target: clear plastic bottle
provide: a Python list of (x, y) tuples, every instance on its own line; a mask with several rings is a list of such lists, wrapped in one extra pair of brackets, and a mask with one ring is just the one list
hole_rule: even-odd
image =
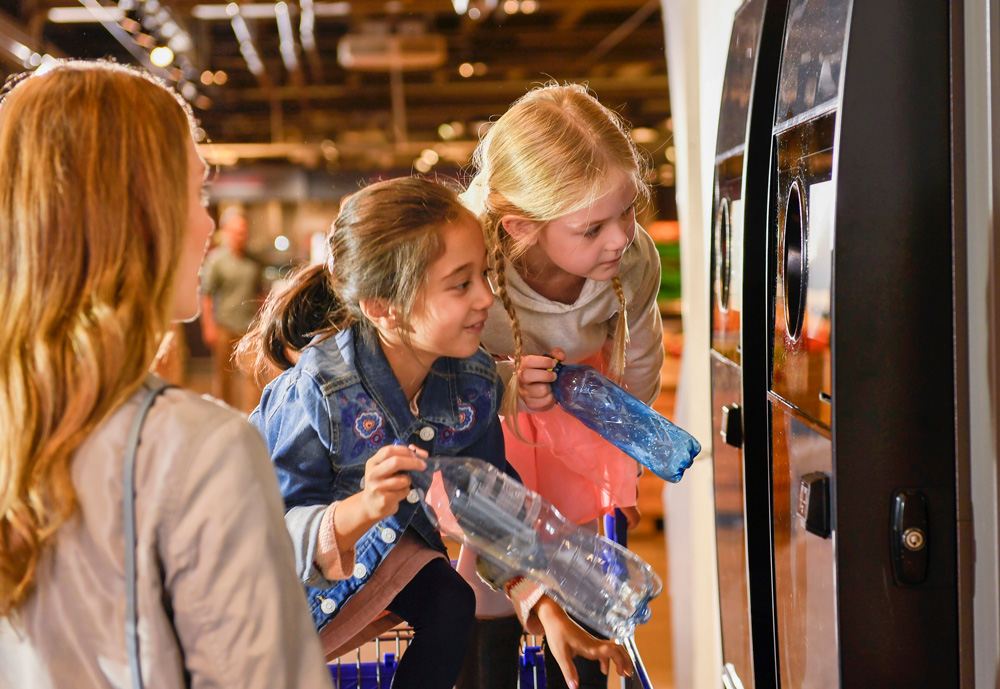
[(427, 470), (411, 474), (413, 483), (422, 492), (427, 513), (443, 532), (463, 543), (484, 558), (508, 572), (522, 575), (536, 582), (570, 614), (610, 638), (625, 639), (631, 636), (636, 626), (650, 618), (649, 602), (663, 590), (661, 580), (645, 561), (613, 541), (570, 522), (542, 497), (482, 460), (472, 458), (435, 456), (427, 459)]
[(701, 450), (701, 445), (694, 437), (674, 424), (590, 366), (559, 363), (554, 368), (557, 378), (553, 385), (554, 396), (563, 409), (661, 478), (670, 482), (678, 482)]

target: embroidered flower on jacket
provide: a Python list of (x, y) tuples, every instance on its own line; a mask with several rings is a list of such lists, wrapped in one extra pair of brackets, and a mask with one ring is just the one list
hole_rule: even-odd
[(378, 433), (384, 424), (384, 420), (381, 414), (376, 411), (365, 411), (357, 416), (354, 423), (354, 430), (358, 436), (376, 444), (379, 438), (385, 437), (383, 433)]
[(455, 441), (457, 432), (465, 431), (473, 426), (476, 414), (474, 406), (463, 402), (459, 400), (458, 409), (458, 422), (454, 428), (445, 426), (439, 432), (439, 441), (445, 445), (451, 445)]
[(458, 415), (459, 421), (455, 428), (456, 431), (461, 431), (466, 430), (472, 426), (475, 419), (475, 409), (473, 405), (460, 402), (458, 406)]

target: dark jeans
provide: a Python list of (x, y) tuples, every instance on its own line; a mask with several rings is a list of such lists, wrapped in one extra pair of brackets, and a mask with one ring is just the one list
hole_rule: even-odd
[(465, 663), (456, 683), (456, 689), (516, 689), (518, 679), (520, 646), (523, 630), (517, 616), (511, 615), (506, 617), (477, 619), (472, 630), (471, 639)]
[(426, 565), (399, 593), (388, 606), (389, 610), (405, 620), (413, 630), (413, 639), (402, 655), (392, 682), (392, 689), (452, 689), (464, 661), (475, 613), (475, 597), (472, 589), (452, 567), (447, 559), (437, 558)]

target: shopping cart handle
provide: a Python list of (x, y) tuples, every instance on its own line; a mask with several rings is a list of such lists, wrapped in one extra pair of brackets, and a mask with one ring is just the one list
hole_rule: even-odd
[(604, 531), (605, 537), (622, 546), (627, 548), (627, 537), (628, 525), (627, 520), (623, 512), (619, 509), (615, 508), (614, 513), (604, 515)]
[[(633, 663), (635, 673), (632, 678), (622, 678), (621, 683), (623, 688), (653, 689), (652, 684), (639, 653), (633, 636), (622, 641)], [(627, 520), (623, 512), (616, 508), (613, 514), (605, 514), (604, 519), (604, 529), (605, 537), (624, 547), (627, 547), (627, 537), (628, 525)]]

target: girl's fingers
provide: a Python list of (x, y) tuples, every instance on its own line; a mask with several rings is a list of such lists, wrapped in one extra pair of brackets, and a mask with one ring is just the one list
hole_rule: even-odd
[(392, 492), (408, 492), (411, 487), (411, 481), (409, 475), (397, 473), (381, 478), (371, 484), (371, 490), (375, 491)]
[[(576, 669), (571, 657), (564, 652), (553, 653), (566, 682), (567, 686), (571, 689), (578, 689), (579, 681)], [(558, 649), (562, 651), (565, 649)], [(554, 647), (552, 650), (555, 651)]]
[(631, 659), (624, 647), (616, 645), (613, 651), (613, 660), (616, 666), (618, 674), (632, 677), (634, 673), (634, 670)]
[(555, 366), (556, 361), (553, 357), (537, 355), (528, 355), (521, 358), (521, 373), (529, 371), (542, 371), (551, 373), (551, 369)]
[(557, 377), (555, 373), (547, 369), (523, 369), (519, 376), (519, 382), (526, 386), (534, 386), (547, 389), (552, 382), (554, 382)]
[[(406, 446), (387, 446), (388, 451), (384, 453), (379, 452), (369, 460), (372, 464), (371, 468), (380, 474), (384, 475), (406, 471), (420, 471), (426, 468), (426, 463), (421, 457), (417, 456)], [(426, 457), (426, 451), (422, 455)]]

